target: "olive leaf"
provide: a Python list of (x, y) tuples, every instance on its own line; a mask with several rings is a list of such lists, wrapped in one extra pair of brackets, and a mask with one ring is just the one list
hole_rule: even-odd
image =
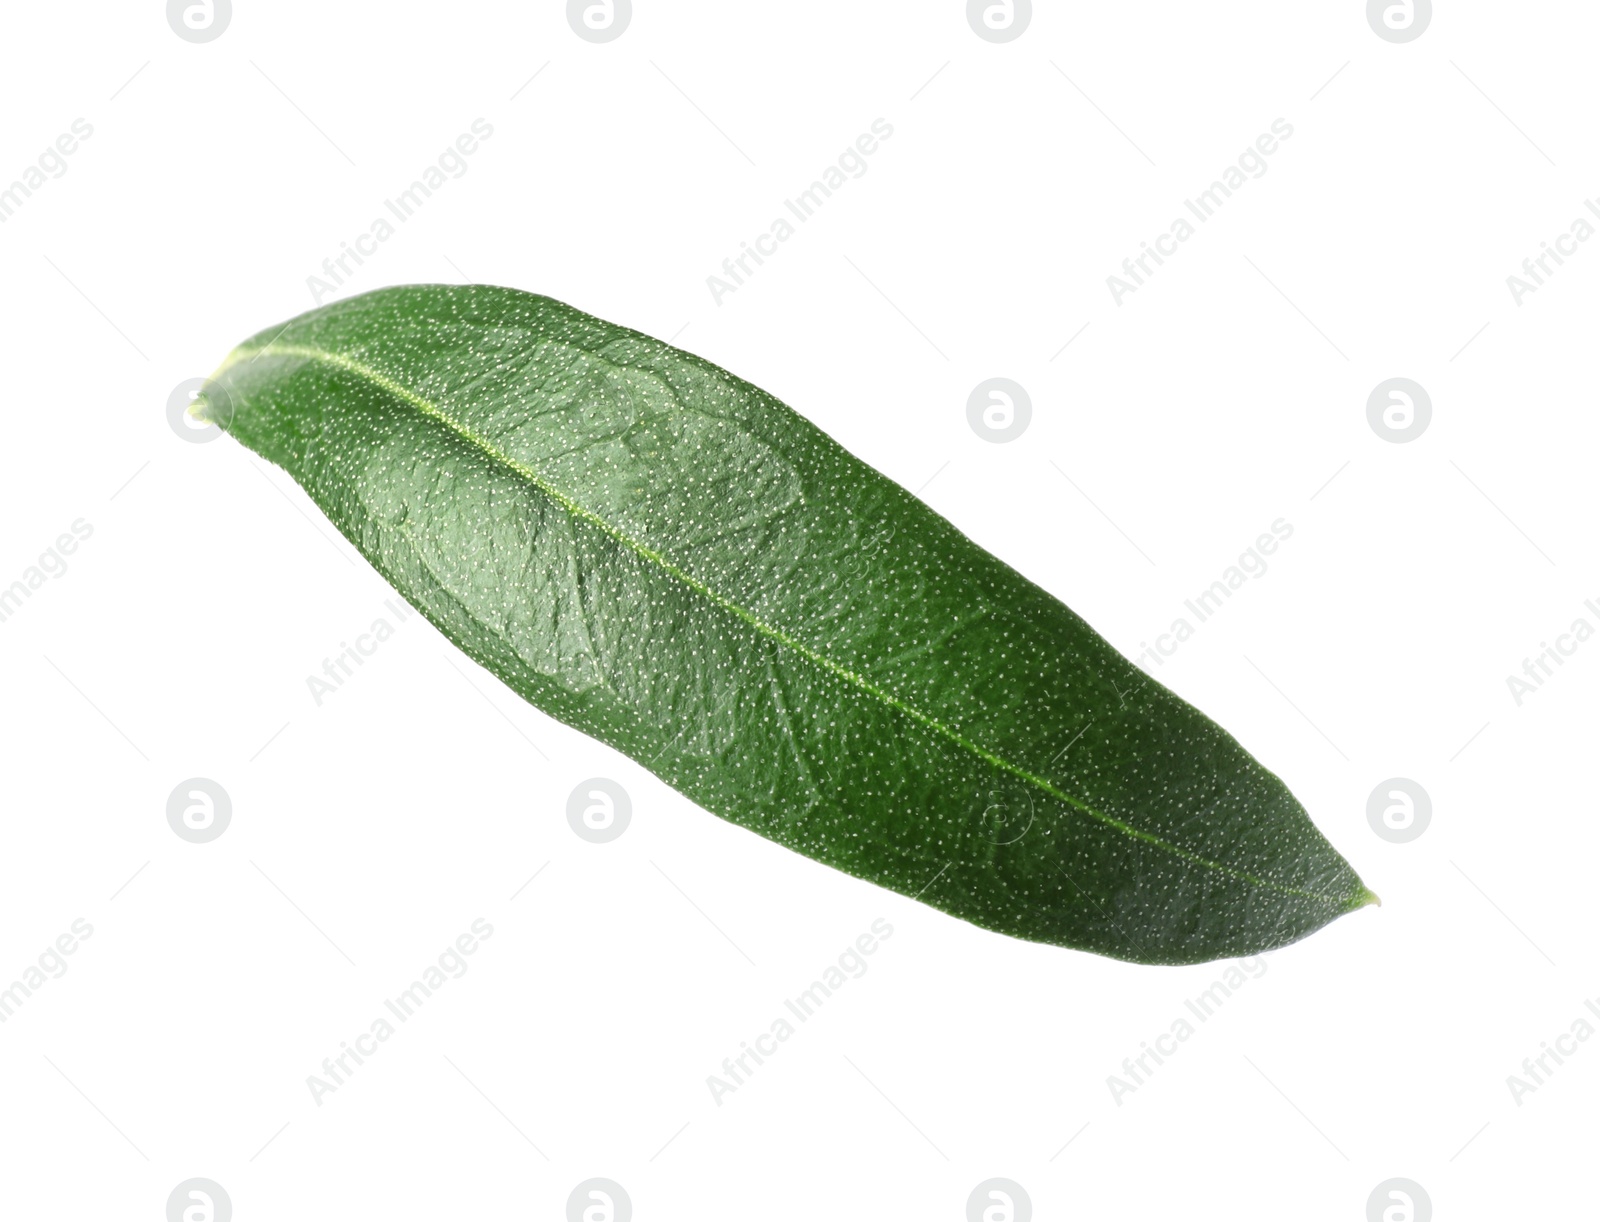
[(767, 393), (698, 357), (547, 298), (493, 286), (388, 288), (314, 310), (248, 340), (227, 357), (194, 410), (290, 473), (385, 578), (459, 647), (535, 706), (626, 754), (709, 811), (817, 860), (994, 931), (1140, 962), (1186, 964), (1284, 945), (1375, 899), (1283, 785), (1216, 724), (1127, 661), (1069, 609)]

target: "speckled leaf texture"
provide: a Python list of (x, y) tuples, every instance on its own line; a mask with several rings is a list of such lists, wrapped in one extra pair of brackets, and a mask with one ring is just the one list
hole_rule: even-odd
[(350, 542), (445, 635), (534, 706), (626, 754), (705, 809), (802, 854), (993, 931), (1143, 963), (1180, 964), (1248, 954), (1286, 944), (1375, 899), (1283, 785), (1215, 723), (1132, 665), (1069, 609), (767, 393), (696, 356), (545, 297), (497, 287), (409, 286), (381, 290), (314, 310), (245, 342), (228, 357), (195, 409), (297, 480)]

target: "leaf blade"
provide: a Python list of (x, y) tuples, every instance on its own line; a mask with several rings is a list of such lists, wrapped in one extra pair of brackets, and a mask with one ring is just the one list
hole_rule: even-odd
[(416, 287), (373, 293), (312, 312), (240, 346), (213, 378), (232, 410), (223, 427), (297, 478), (353, 543), (448, 636), (534, 704), (631, 755), (711, 811), (809, 855), (991, 929), (1145, 962), (1188, 962), (1282, 945), (1371, 897), (1284, 787), (1217, 726), (1127, 662), (1069, 610), (761, 390), (671, 346), (514, 289)]

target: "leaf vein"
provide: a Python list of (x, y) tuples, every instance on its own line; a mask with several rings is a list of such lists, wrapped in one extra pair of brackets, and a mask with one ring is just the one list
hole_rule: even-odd
[(689, 573), (666, 556), (629, 535), (552, 484), (531, 467), (506, 454), (430, 400), (384, 372), (348, 356), (308, 345), (272, 341), (259, 347), (237, 347), (211, 377), (216, 378), (241, 359), (268, 356), (300, 357), (324, 362), (365, 379), (445, 427), (494, 461), (526, 480), (573, 517), (587, 522), (682, 584), (768, 638), (801, 655), (815, 665), (943, 737), (992, 766), (1035, 787), (1064, 804), (1132, 838), (1153, 845), (1191, 863), (1270, 890), (1336, 906), (1348, 906), (1349, 898), (1319, 894), (1285, 886), (1193, 853), (1101, 811), (1040, 776), (973, 741), (954, 728), (761, 618)]

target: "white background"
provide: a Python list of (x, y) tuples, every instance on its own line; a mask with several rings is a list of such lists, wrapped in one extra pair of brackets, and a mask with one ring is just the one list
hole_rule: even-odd
[[(1437, 1219), (1589, 1218), (1598, 1040), (1517, 1105), (1505, 1081), (1600, 996), (1594, 953), (1593, 706), (1600, 643), (1589, 643), (1519, 708), (1505, 680), (1600, 595), (1592, 546), (1597, 242), (1517, 305), (1505, 282), (1600, 189), (1592, 127), (1593, 5), (1450, 3), (1413, 43), (1380, 40), (1359, 3), (1043, 4), (1015, 42), (980, 40), (957, 2), (760, 4), (637, 2), (624, 36), (600, 46), (575, 36), (559, 3), (249, 3), (213, 43), (189, 44), (145, 1), (7, 8), (0, 77), (0, 183), (18, 175), (80, 117), (94, 133), (0, 228), (7, 437), (0, 458), (0, 585), (19, 578), (76, 518), (94, 532), (0, 629), (5, 757), (0, 982), (13, 980), (80, 916), (95, 933), (0, 1029), (0, 1145), (7, 1216), (160, 1219), (173, 1185), (197, 1175), (224, 1185), (237, 1218), (561, 1218), (579, 1180), (614, 1178), (644, 1219), (963, 1218), (971, 1188), (994, 1175), (1022, 1184), (1038, 1218), (1364, 1219), (1373, 1187), (1398, 1175), (1424, 1186)], [(1222, 968), (1146, 968), (992, 935), (794, 855), (697, 809), (638, 767), (526, 706), (415, 616), (320, 708), (305, 683), (392, 595), (288, 478), (228, 440), (188, 445), (167, 426), (166, 398), (247, 336), (314, 305), (307, 279), (480, 116), (494, 136), (338, 293), (469, 278), (537, 291), (677, 343), (767, 388), (1077, 610), (1131, 657), (1280, 516), (1294, 536), (1159, 672), (1286, 780), (1383, 902), (1282, 951), (1120, 1106), (1106, 1085)], [(705, 1082), (877, 917), (895, 927), (869, 967), (720, 1107)], [(318, 1107), (305, 1082), (478, 916), (496, 933), (423, 1011)], [(880, 116), (895, 134), (745, 286), (716, 305), (705, 281)], [(1144, 287), (1117, 306), (1105, 281), (1280, 117), (1295, 135)], [(567, 794), (594, 775), (620, 781), (634, 803), (628, 832), (597, 847), (568, 829)], [(167, 794), (193, 775), (223, 784), (235, 809), (222, 838), (195, 846), (167, 827)], [(967, 425), (967, 393), (994, 375), (1028, 388), (1034, 419), (1018, 441), (991, 445)], [(1434, 418), (1418, 441), (1394, 445), (1367, 424), (1367, 394), (1397, 375), (1427, 387)], [(1367, 795), (1397, 775), (1432, 795), (1433, 823), (1411, 844), (1389, 844), (1367, 825)]]

